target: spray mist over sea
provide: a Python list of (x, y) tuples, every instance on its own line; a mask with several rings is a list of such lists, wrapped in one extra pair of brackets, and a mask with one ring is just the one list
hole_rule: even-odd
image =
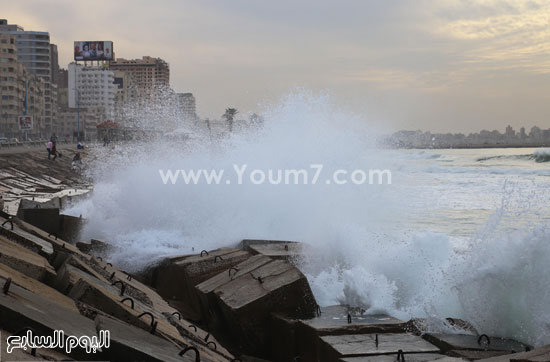
[[(491, 150), (400, 151), (377, 149), (376, 142), (383, 130), (372, 127), (365, 119), (338, 109), (328, 97), (299, 92), (285, 97), (280, 103), (265, 110), (263, 123), (249, 126), (224, 138), (214, 138), (207, 132), (191, 131), (191, 138), (184, 142), (155, 142), (98, 148), (94, 151), (96, 158), (89, 171), (95, 182), (94, 195), (66, 212), (86, 217), (89, 221), (84, 236), (102, 238), (119, 247), (110, 260), (131, 271), (154, 263), (165, 257), (236, 244), (246, 238), (295, 240), (310, 244), (302, 266), (320, 305), (344, 303), (364, 308), (370, 313), (387, 313), (405, 320), (414, 317), (429, 317), (428, 329), (447, 328), (440, 321), (446, 317), (465, 318), (482, 333), (513, 337), (534, 345), (550, 344), (550, 234), (548, 209), (550, 178), (548, 163), (534, 161), (541, 154), (530, 157), (515, 157), (522, 152)], [(158, 169), (223, 169), (231, 176), (234, 164), (247, 165), (247, 169), (307, 169), (313, 164), (323, 164), (323, 171), (316, 185), (228, 184), (163, 184)], [(392, 174), (392, 184), (328, 184), (324, 181), (337, 169), (353, 170), (388, 169)]]

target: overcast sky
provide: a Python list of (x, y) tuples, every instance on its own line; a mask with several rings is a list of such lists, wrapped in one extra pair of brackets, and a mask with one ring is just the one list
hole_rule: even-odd
[(412, 0), (408, 1), (386, 0), (279, 0), (273, 1), (251, 0), (96, 0), (92, 1), (50, 0), (3, 0), (1, 17), (28, 30), (50, 31), (51, 41), (59, 45), (61, 67), (66, 67), (72, 58), (73, 40), (113, 40), (116, 57), (134, 58), (146, 55), (163, 58), (171, 64), (171, 86), (178, 92), (193, 92), (197, 99), (197, 113), (203, 117), (219, 118), (226, 107), (237, 107), (241, 113), (258, 110), (258, 105), (271, 102), (299, 87), (329, 93), (339, 106), (364, 116), (368, 122), (385, 123), (390, 129), (420, 129), (436, 131), (477, 131), (483, 128), (503, 130), (506, 124), (550, 127), (550, 1), (536, 0), (447, 0)]

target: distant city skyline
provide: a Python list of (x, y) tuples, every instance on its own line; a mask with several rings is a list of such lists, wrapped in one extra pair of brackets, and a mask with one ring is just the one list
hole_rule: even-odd
[(401, 129), (429, 129), (434, 132), (474, 132), (481, 129), (501, 129), (509, 124), (516, 128), (550, 127), (550, 4), (542, 0), (420, 1), (385, 2), (337, 1), (320, 3), (309, 0), (298, 1), (258, 2), (244, 0), (199, 2), (187, 1), (109, 1), (84, 2), (21, 0), (4, 4), (2, 17), (29, 30), (50, 32), (51, 42), (58, 45), (60, 66), (65, 68), (72, 59), (74, 40), (113, 40), (115, 56), (131, 59), (149, 56), (162, 58), (170, 64), (171, 86), (178, 92), (192, 92), (197, 100), (197, 112), (201, 117), (220, 118), (226, 107), (236, 107), (241, 113), (262, 111), (258, 103), (269, 104), (299, 87), (318, 92), (328, 92), (336, 104), (390, 131)]
[(550, 146), (550, 128), (546, 129), (536, 126), (529, 128), (521, 127), (517, 132), (512, 126), (508, 125), (502, 134), (499, 130), (489, 130), (483, 129), (478, 132), (460, 133), (433, 133), (429, 131), (415, 130), (416, 131), (402, 130), (398, 131), (383, 138), (382, 143), (387, 146), (395, 147), (414, 148), (478, 148), (511, 147), (546, 147)]

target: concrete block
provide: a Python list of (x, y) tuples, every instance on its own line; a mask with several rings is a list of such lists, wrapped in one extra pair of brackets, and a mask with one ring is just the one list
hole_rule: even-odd
[(65, 361), (70, 359), (67, 355), (51, 349), (37, 349), (34, 357), (31, 353), (31, 350), (14, 349), (11, 353), (8, 354), (7, 347), (7, 338), (14, 334), (0, 328), (0, 351), (1, 361)]
[[(88, 271), (88, 273), (72, 265), (78, 261), (72, 257), (58, 272), (58, 278), (57, 287), (68, 292), (68, 296), (131, 325), (150, 333), (154, 328), (154, 335), (183, 344), (189, 344), (194, 341), (199, 346), (204, 344), (204, 350), (202, 354), (206, 356), (210, 355), (213, 359), (217, 359), (219, 355), (232, 356), (213, 336), (205, 337), (209, 334), (197, 328), (190, 328), (191, 323), (184, 320), (179, 321), (169, 317), (173, 315), (154, 308), (161, 306), (166, 310), (173, 313), (174, 309), (160, 303), (153, 304), (148, 297), (145, 304), (139, 299), (132, 297), (128, 298), (127, 292), (131, 290), (127, 283), (132, 281), (117, 279), (115, 275), (112, 280), (124, 281), (124, 295), (120, 295), (120, 286), (115, 287), (101, 275), (97, 276), (97, 272), (89, 270), (87, 264), (81, 263), (80, 267)], [(140, 290), (140, 297), (146, 294)], [(151, 291), (150, 295), (155, 292)]]
[(279, 259), (291, 261), (298, 259), (303, 255), (305, 245), (299, 242), (291, 241), (269, 240), (255, 240), (245, 239), (240, 243), (240, 247), (254, 255), (260, 254), (275, 259)]
[(487, 337), (490, 339), (481, 336), (460, 334), (424, 334), (423, 338), (436, 345), (446, 352), (452, 350), (494, 351), (502, 351), (510, 353), (525, 351), (527, 347), (523, 344), (514, 340), (495, 337)]
[(20, 219), (14, 218), (13, 221), (16, 226), (16, 230), (20, 230), (24, 235), (32, 237), (36, 240), (41, 240), (50, 244), (53, 249), (54, 254), (59, 252), (66, 253), (75, 254), (88, 259), (89, 256), (79, 251), (77, 247), (67, 242), (55, 234), (52, 234), (26, 222)]
[(268, 328), (272, 313), (280, 313), (292, 318), (310, 318), (315, 315), (316, 303), (306, 278), (297, 268), (285, 261), (276, 260), (265, 264), (245, 274), (241, 272), (230, 281), (220, 286), (214, 290), (218, 307), (221, 314), (219, 317), (225, 326), (220, 332), (231, 336), (235, 344), (246, 353), (261, 357), (269, 355), (270, 344), (272, 336), (271, 332)]
[[(45, 336), (53, 336), (55, 330), (63, 330), (66, 337), (69, 336), (95, 336), (96, 332), (94, 322), (70, 310), (59, 305), (55, 302), (24, 289), (12, 282), (7, 294), (0, 293), (0, 314), (1, 328), (13, 333), (27, 327), (33, 328), (39, 334)], [(75, 348), (70, 355), (72, 358), (88, 360), (91, 359), (84, 349), (80, 348)], [(6, 280), (0, 277), (0, 285), (4, 285)], [(96, 358), (101, 356), (95, 355)]]
[(195, 356), (191, 353), (187, 354), (181, 358), (178, 354), (182, 348), (171, 342), (153, 335), (141, 329), (129, 325), (117, 320), (98, 315), (95, 320), (97, 331), (106, 330), (110, 331), (110, 348), (104, 352), (108, 360), (112, 362), (138, 361), (157, 362), (179, 362), (184, 361), (195, 362)]
[(232, 267), (249, 258), (249, 253), (244, 251), (231, 248), (222, 248), (195, 255), (191, 255), (173, 258), (168, 259), (155, 269), (153, 285), (160, 295), (170, 301), (170, 304), (184, 312), (191, 312), (196, 319), (200, 319), (200, 303), (195, 291), (195, 286), (208, 279)]
[(549, 362), (550, 360), (550, 353), (542, 355), (536, 356), (535, 356), (527, 358), (513, 359), (512, 358), (511, 362)]
[[(410, 362), (463, 362), (468, 360), (460, 358), (446, 356), (441, 354), (431, 353), (416, 353), (414, 354), (405, 354), (405, 361)], [(355, 357), (343, 358), (338, 361), (342, 362), (396, 362), (396, 355), (379, 355), (377, 356), (371, 356)]]
[(477, 360), (495, 357), (505, 355), (509, 353), (505, 351), (486, 351), (464, 350), (452, 350), (447, 352), (448, 355), (454, 357), (463, 358), (467, 360)]
[(202, 319), (207, 323), (212, 330), (220, 330), (224, 326), (222, 317), (222, 313), (218, 306), (217, 301), (218, 298), (215, 293), (215, 290), (231, 282), (236, 278), (251, 272), (273, 260), (262, 255), (256, 255), (232, 267), (235, 269), (229, 269), (199, 284), (195, 287), (200, 306)]
[(68, 215), (60, 214), (59, 216), (60, 220), (60, 224), (58, 233), (56, 235), (67, 242), (74, 243), (78, 240), (82, 230), (86, 223), (86, 219), (80, 217), (76, 217)]
[[(300, 324), (314, 332), (317, 336), (330, 335), (355, 334), (380, 333), (403, 333), (407, 323), (391, 316), (381, 314), (375, 315), (368, 315), (362, 314), (358, 311), (343, 305), (336, 305), (327, 307), (320, 308), (320, 314), (311, 319), (305, 320), (300, 320)], [(351, 317), (351, 323), (348, 322), (348, 313)]]
[[(81, 270), (87, 271), (102, 280), (108, 281), (112, 275), (114, 280), (122, 280), (126, 285), (125, 293), (131, 296), (142, 305), (150, 308), (146, 310), (152, 312), (155, 316), (162, 320), (158, 327), (162, 333), (165, 323), (167, 322), (176, 328), (180, 335), (193, 341), (198, 345), (202, 345), (206, 346), (209, 342), (213, 342), (216, 346), (216, 353), (227, 357), (231, 355), (217, 339), (209, 333), (184, 318), (181, 313), (167, 303), (157, 292), (133, 277), (116, 267), (96, 258), (91, 258), (90, 260), (86, 260), (84, 265), (80, 265)], [(204, 353), (207, 354), (212, 354), (211, 349), (214, 345), (210, 344)], [(168, 332), (173, 333), (175, 329), (168, 329)], [(92, 272), (88, 268), (93, 268)], [(163, 317), (167, 320), (165, 321), (161, 318)]]
[(75, 244), (78, 249), (84, 253), (102, 256), (112, 247), (108, 243), (102, 240), (95, 239), (91, 239), (90, 242), (80, 242), (80, 241)]
[(109, 330), (111, 334), (111, 347), (106, 352), (111, 362), (119, 361), (123, 362), (128, 361), (196, 361), (196, 355), (190, 351), (183, 356), (179, 356), (179, 352), (183, 350), (185, 346), (191, 346), (197, 349), (200, 355), (200, 361), (215, 362), (229, 361), (233, 359), (221, 355), (201, 345), (192, 342), (188, 340), (184, 344), (178, 343), (152, 335), (143, 330), (108, 317), (98, 315), (95, 319), (98, 331), (103, 330)]
[[(403, 333), (405, 330), (406, 323), (400, 320), (387, 315), (366, 315), (362, 314), (357, 310), (346, 306), (339, 305), (320, 308), (320, 314), (314, 318), (307, 320), (299, 320), (296, 333), (297, 337), (298, 353), (303, 361), (317, 361), (320, 357), (320, 337), (328, 335), (347, 335), (377, 333)], [(351, 323), (348, 323), (348, 313), (351, 317)]]
[(6, 279), (11, 278), (13, 283), (20, 286), (33, 293), (41, 296), (59, 305), (60, 306), (73, 311), (73, 312), (78, 313), (78, 311), (73, 300), (67, 297), (56, 290), (40, 282), (33, 278), (26, 275), (3, 264), (0, 264), (0, 277)]
[(16, 219), (9, 221), (3, 218), (0, 218), (0, 228), (0, 235), (22, 246), (39, 254), (49, 260), (51, 260), (54, 256), (54, 249), (51, 243), (44, 239), (36, 236), (20, 228)]
[(404, 354), (413, 353), (440, 353), (439, 348), (417, 336), (405, 333), (395, 334), (372, 334), (350, 335), (326, 336), (321, 337), (321, 346), (320, 361), (325, 362), (337, 360), (342, 358), (384, 355), (396, 355), (401, 350)]
[(44, 257), (9, 240), (2, 236), (0, 236), (0, 263), (8, 266), (30, 277), (40, 281), (52, 281), (56, 274), (54, 269)]
[(17, 217), (22, 220), (52, 234), (58, 235), (60, 230), (60, 208), (50, 203), (41, 203), (30, 200), (22, 199), (17, 212)]
[(550, 358), (545, 360), (544, 360), (550, 353), (550, 345), (546, 345), (541, 347), (540, 347), (527, 352), (523, 352), (505, 355), (500, 356), (491, 358), (483, 359), (479, 360), (479, 362), (497, 362), (528, 361), (535, 358), (542, 359), (545, 361), (550, 361)]
[[(274, 362), (281, 362), (294, 361), (298, 356), (300, 362), (305, 362), (310, 361), (306, 358), (303, 358), (299, 351), (299, 336), (297, 332), (298, 320), (285, 317), (284, 315), (278, 314), (273, 314), (270, 323), (269, 328), (271, 332), (269, 359)], [(309, 344), (309, 349), (313, 349), (317, 348), (318, 343)], [(317, 355), (317, 352), (311, 354)]]

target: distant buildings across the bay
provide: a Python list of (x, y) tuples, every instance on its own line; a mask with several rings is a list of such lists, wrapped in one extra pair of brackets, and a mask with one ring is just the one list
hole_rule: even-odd
[(462, 133), (438, 133), (424, 132), (419, 130), (415, 131), (398, 131), (387, 137), (383, 141), (384, 146), (399, 148), (486, 148), (509, 147), (546, 147), (550, 146), (550, 129), (542, 129), (536, 126), (532, 127), (528, 133), (525, 128), (521, 127), (519, 131), (514, 130), (511, 126), (507, 126), (504, 132), (483, 130), (478, 133), (471, 133), (467, 135)]

